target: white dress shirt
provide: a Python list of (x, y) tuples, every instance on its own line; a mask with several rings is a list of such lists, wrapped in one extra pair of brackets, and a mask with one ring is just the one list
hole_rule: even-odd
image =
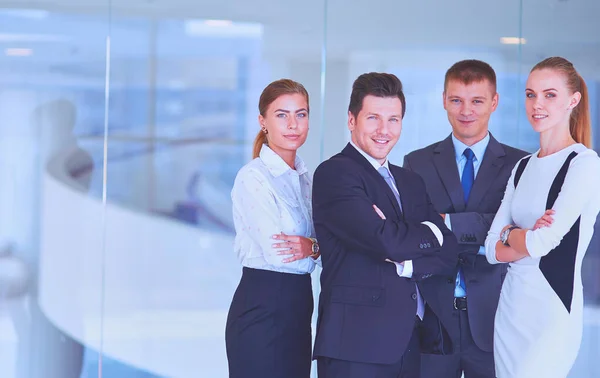
[(297, 156), (295, 162), (295, 170), (290, 168), (281, 157), (271, 150), (267, 145), (263, 145), (259, 156), (241, 168), (236, 177), (231, 194), (233, 205), (233, 217), (236, 234), (234, 245), (234, 249), (243, 266), (251, 268), (298, 274), (311, 273), (315, 267), (315, 260), (310, 257), (284, 264), (283, 261), (291, 255), (278, 255), (278, 249), (272, 245), (281, 241), (272, 239), (272, 235), (282, 233), (307, 237), (315, 237), (315, 233), (312, 218), (311, 200), (312, 180), (302, 159)]

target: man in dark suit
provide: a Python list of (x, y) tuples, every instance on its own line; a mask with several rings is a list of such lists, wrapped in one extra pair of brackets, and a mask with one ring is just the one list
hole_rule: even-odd
[(488, 122), (498, 103), (495, 72), (487, 63), (475, 60), (466, 60), (455, 64), (446, 72), (443, 100), (453, 132), (444, 140), (409, 154), (405, 157), (404, 167), (419, 174), (423, 179), (435, 207), (459, 241), (460, 251), (453, 274), (437, 275), (421, 283), (419, 287), (427, 304), (422, 329), (422, 342), (429, 353), (422, 355), (422, 378), (460, 377), (464, 371), (465, 378), (494, 378), (493, 343), (494, 317), (507, 264), (490, 265), (485, 258), (484, 243), (489, 229), (500, 204), (513, 167), (527, 153), (499, 143), (488, 131)]
[(351, 132), (351, 141), (342, 152), (321, 164), (315, 172), (313, 187), (313, 218), (322, 256), (321, 289), (314, 356), (318, 361), (319, 378), (386, 377), (418, 377), (420, 368), (419, 338), (417, 328), (424, 310), (423, 302), (415, 283), (437, 273), (451, 272), (457, 258), (457, 242), (429, 200), (422, 179), (416, 174), (389, 163), (386, 157), (400, 136), (405, 108), (405, 100), (401, 83), (395, 75), (369, 72), (360, 76), (354, 82), (350, 101), (348, 126)]

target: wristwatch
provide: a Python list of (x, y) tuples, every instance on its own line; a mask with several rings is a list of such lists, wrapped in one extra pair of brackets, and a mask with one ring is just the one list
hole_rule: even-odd
[(512, 230), (520, 228), (521, 227), (515, 226), (511, 226), (511, 227), (503, 231), (500, 236), (501, 241), (504, 245), (509, 246), (508, 240), (510, 233)]
[(319, 245), (316, 239), (314, 238), (309, 238), (312, 242), (312, 252), (309, 256), (315, 259), (319, 256)]

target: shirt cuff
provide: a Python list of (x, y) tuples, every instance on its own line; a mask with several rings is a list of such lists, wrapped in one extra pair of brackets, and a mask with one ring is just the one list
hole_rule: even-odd
[(421, 223), (429, 227), (433, 233), (436, 237), (440, 246), (443, 246), (443, 235), (441, 231), (439, 229), (434, 223), (427, 221), (421, 222)]
[(484, 256), (486, 255), (486, 251), (484, 246), (480, 246), (479, 250), (478, 251), (478, 255), (482, 255)]
[(451, 230), (452, 230), (450, 216), (450, 214), (445, 214), (444, 222), (448, 229)]
[[(397, 264), (397, 270), (398, 274), (400, 277), (411, 278), (413, 273), (413, 264), (412, 260), (406, 260), (403, 266), (399, 264)], [(398, 269), (402, 267), (402, 270)]]

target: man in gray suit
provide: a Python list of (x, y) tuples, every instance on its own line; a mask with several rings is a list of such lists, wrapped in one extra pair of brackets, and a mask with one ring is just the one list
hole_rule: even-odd
[(527, 153), (500, 143), (488, 132), (488, 122), (498, 103), (495, 72), (487, 63), (476, 60), (465, 60), (455, 64), (446, 72), (443, 99), (453, 134), (443, 140), (409, 154), (404, 159), (404, 167), (418, 173), (424, 180), (434, 206), (444, 219), (446, 224), (455, 234), (460, 244), (460, 252), (454, 276), (435, 276), (418, 284), (427, 305), (421, 331), (422, 350), (427, 351), (422, 356), (421, 378), (460, 377), (464, 371), (465, 378), (494, 378), (493, 343), (494, 318), (502, 282), (506, 273), (506, 264), (491, 265), (487, 262), (483, 246), (489, 229), (500, 204), (513, 167)]

